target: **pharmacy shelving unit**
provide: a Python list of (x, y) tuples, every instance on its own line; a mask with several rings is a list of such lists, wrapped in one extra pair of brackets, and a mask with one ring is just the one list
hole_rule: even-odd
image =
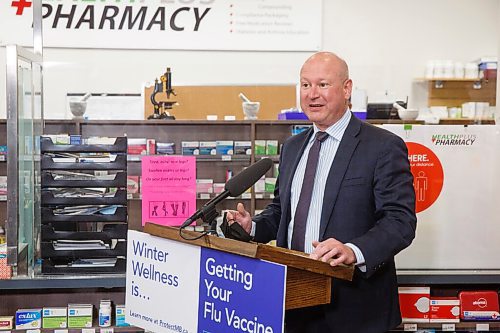
[[(41, 175), (42, 179), (41, 218), (42, 223), (41, 240), (42, 274), (83, 274), (106, 273), (125, 273), (126, 242), (128, 225), (126, 186), (127, 178), (127, 139), (123, 137), (118, 137), (114, 144), (83, 144), (63, 145), (53, 144), (51, 137), (41, 137)], [(107, 162), (83, 162), (79, 160), (72, 162), (62, 162), (51, 157), (53, 153), (69, 153), (73, 154), (90, 153), (103, 153), (116, 154), (116, 160)], [(116, 190), (112, 196), (94, 197), (62, 197), (54, 195), (54, 188), (104, 188), (108, 193), (110, 189)], [(95, 206), (102, 205), (117, 207), (114, 213), (107, 215), (97, 214), (59, 215), (54, 213), (54, 209), (71, 207), (85, 205)], [(93, 179), (89, 180), (83, 179), (78, 180), (58, 179), (54, 177), (54, 171), (71, 171), (87, 173), (97, 171), (106, 171), (115, 176), (109, 180)], [(78, 249), (56, 250), (53, 243), (60, 240), (75, 241), (98, 240), (106, 244), (107, 248), (103, 249)], [(104, 259), (116, 259), (115, 266), (85, 265), (86, 259)]]

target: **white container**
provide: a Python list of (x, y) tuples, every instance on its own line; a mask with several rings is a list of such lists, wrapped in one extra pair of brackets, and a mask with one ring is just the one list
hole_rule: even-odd
[(435, 61), (434, 65), (434, 69), (433, 76), (435, 78), (443, 78), (444, 76), (444, 65), (443, 61)]
[(112, 312), (111, 305), (111, 301), (107, 300), (101, 300), (99, 310), (99, 326), (102, 327), (107, 327), (111, 326), (111, 316)]
[(458, 79), (463, 79), (465, 75), (465, 67), (463, 63), (459, 62), (455, 62), (454, 69), (454, 77)]
[(426, 65), (425, 76), (426, 79), (431, 79), (434, 77), (435, 61), (429, 60)]
[(478, 79), (479, 77), (479, 71), (477, 63), (472, 62), (465, 64), (465, 78), (470, 79)]
[(455, 69), (454, 62), (450, 60), (446, 60), (444, 63), (444, 69), (443, 78), (454, 78), (455, 76)]

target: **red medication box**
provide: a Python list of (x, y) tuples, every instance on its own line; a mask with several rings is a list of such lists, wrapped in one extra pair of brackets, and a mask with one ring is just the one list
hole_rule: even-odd
[(455, 323), (460, 322), (460, 300), (457, 298), (430, 298), (430, 322)]
[(459, 293), (459, 297), (461, 304), (460, 318), (464, 320), (499, 320), (499, 299), (496, 291), (463, 291)]
[(400, 307), (403, 322), (411, 322), (415, 323), (422, 322), (429, 322), (430, 294), (430, 287), (398, 287)]

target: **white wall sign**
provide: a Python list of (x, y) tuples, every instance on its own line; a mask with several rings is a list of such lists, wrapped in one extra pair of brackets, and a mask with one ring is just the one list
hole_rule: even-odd
[[(112, 0), (44, 0), (42, 7), (44, 46), (51, 47), (146, 49), (219, 50), (298, 51), (313, 51), (321, 48), (322, 0), (147, 0), (128, 1)], [(8, 0), (0, 2), (0, 21), (5, 28), (0, 29), (0, 45), (14, 43), (24, 45), (32, 45), (32, 33), (31, 28), (33, 9), (32, 0)]]
[(415, 239), (411, 245), (396, 257), (398, 269), (500, 269), (500, 262), (496, 254), (500, 252), (500, 243), (498, 239), (498, 221), (500, 214), (500, 206), (498, 202), (500, 159), (498, 152), (500, 145), (500, 137), (497, 126), (480, 125), (466, 126), (447, 126), (421, 125), (413, 126), (411, 130), (405, 130), (402, 125), (384, 125), (383, 127), (397, 134), (405, 140), (409, 149), (410, 159), (417, 198), (416, 206), (418, 219)]

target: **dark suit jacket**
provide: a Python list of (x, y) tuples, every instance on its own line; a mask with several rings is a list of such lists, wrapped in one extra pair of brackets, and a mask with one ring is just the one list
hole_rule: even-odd
[[(416, 222), (413, 178), (410, 170), (406, 145), (401, 138), (385, 130), (366, 123), (352, 116), (338, 149), (327, 179), (322, 210), (319, 241), (332, 237), (344, 243), (352, 243), (359, 247), (364, 256), (366, 264), (366, 274), (356, 269), (353, 281), (349, 282), (334, 279), (332, 286), (332, 303), (324, 307), (328, 322), (334, 331), (355, 333), (384, 332), (398, 325), (401, 321), (398, 298), (394, 256), (411, 243), (415, 235)], [(280, 158), (279, 173), (274, 200), (262, 213), (254, 217), (256, 224), (255, 241), (266, 242), (276, 238), (278, 246), (287, 247), (287, 230), (290, 219), (290, 195), (292, 179), (303, 151), (313, 131), (311, 129), (288, 139), (284, 144)]]

